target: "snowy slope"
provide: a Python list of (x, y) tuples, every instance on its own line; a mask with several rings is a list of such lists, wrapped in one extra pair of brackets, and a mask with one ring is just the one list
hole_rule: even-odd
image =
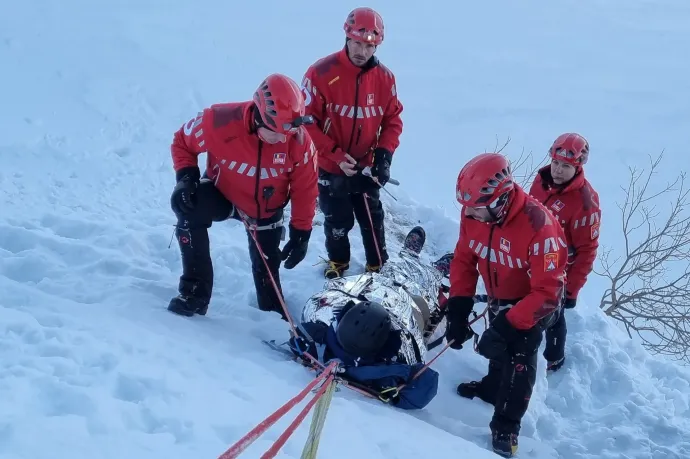
[[(261, 345), (260, 339), (287, 339), (286, 323), (256, 309), (244, 231), (237, 223), (216, 224), (211, 231), (217, 285), (209, 316), (183, 320), (164, 311), (176, 288), (181, 262), (176, 245), (169, 247), (174, 222), (168, 197), (174, 183), (168, 148), (173, 132), (202, 106), (219, 101), (247, 99), (263, 76), (277, 70), (299, 79), (309, 63), (341, 46), (341, 21), (353, 5), (262, 3), (261, 9), (232, 2), (122, 1), (100, 6), (98, 2), (30, 0), (5, 7), (0, 17), (0, 224), (0, 450), (0, 458), (214, 458), (302, 388), (314, 376)], [(510, 134), (512, 155), (524, 147), (542, 152), (555, 133), (573, 128), (590, 130), (599, 145), (619, 149), (594, 158), (590, 176), (604, 191), (603, 204), (612, 208), (617, 182), (607, 188), (604, 170), (618, 167), (621, 150), (637, 156), (663, 146), (676, 156), (690, 117), (685, 63), (671, 57), (689, 44), (689, 7), (682, 2), (658, 1), (611, 6), (604, 2), (535, 2), (529, 7), (502, 1), (463, 7), (439, 3), (426, 10), (384, 2), (370, 3), (383, 13), (389, 35), (379, 56), (397, 73), (407, 128), (393, 170), (403, 186), (390, 188), (400, 201), (386, 199), (391, 254), (409, 228), (421, 221), (430, 237), (423, 256), (432, 259), (451, 249), (457, 236), (457, 212), (452, 203), (455, 174), (468, 157)], [(534, 397), (523, 425), (520, 458), (690, 458), (690, 372), (647, 355), (597, 312), (595, 287), (588, 286), (589, 293), (569, 315), (568, 363), (559, 374), (545, 377), (542, 360)], [(455, 396), (456, 383), (483, 375), (487, 361), (467, 349), (442, 356), (433, 366), (441, 373), (440, 394), (427, 409), (413, 414), (390, 409), (344, 389), (336, 394), (324, 429), (320, 458), (497, 457), (488, 451), (489, 406)], [(323, 235), (317, 225), (307, 258), (297, 269), (282, 272), (286, 300), (294, 314), (322, 282)], [(245, 457), (260, 457), (295, 414), (258, 440)], [(305, 424), (278, 457), (299, 457), (306, 434)], [(354, 260), (363, 260), (357, 228), (353, 233)], [(446, 86), (458, 91), (457, 108), (447, 102)], [(417, 35), (409, 32), (432, 20), (440, 22)], [(611, 242), (617, 233), (604, 225), (603, 234)], [(570, 73), (574, 60), (585, 70)], [(438, 8), (457, 9), (439, 16)], [(433, 179), (421, 185), (420, 173)]]

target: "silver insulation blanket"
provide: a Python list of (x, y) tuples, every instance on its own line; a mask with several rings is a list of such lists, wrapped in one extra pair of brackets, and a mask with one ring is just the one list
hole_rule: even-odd
[[(418, 362), (411, 339), (415, 340), (423, 360), (427, 350), (423, 335), (424, 324), (419, 323), (422, 317), (426, 317), (438, 309), (437, 297), (443, 278), (442, 274), (437, 269), (420, 261), (416, 254), (403, 249), (396, 260), (391, 259), (386, 263), (380, 273), (365, 273), (338, 278), (326, 281), (322, 291), (310, 297), (303, 310), (301, 319), (302, 323), (317, 322), (336, 326), (334, 313), (351, 301), (357, 302), (365, 300), (375, 301), (383, 305), (390, 312), (394, 329), (404, 329), (409, 333), (401, 333), (403, 343), (399, 355), (411, 364)], [(427, 303), (429, 311), (422, 311), (410, 295), (421, 296)]]

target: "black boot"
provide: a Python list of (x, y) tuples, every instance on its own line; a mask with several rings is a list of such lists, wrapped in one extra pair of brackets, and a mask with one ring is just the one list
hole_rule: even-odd
[(416, 226), (408, 233), (404, 241), (404, 249), (416, 254), (420, 254), (425, 242), (426, 235), (424, 229), (420, 226)]
[(195, 314), (205, 315), (208, 309), (208, 302), (201, 299), (181, 294), (171, 300), (168, 307), (168, 310), (177, 314), (189, 317), (193, 316)]
[(471, 399), (477, 397), (488, 404), (495, 405), (500, 386), (503, 367), (502, 362), (495, 360), (490, 360), (487, 375), (483, 377), (480, 381), (473, 381), (466, 383), (461, 383), (457, 388), (457, 392), (460, 396)]
[(547, 366), (546, 368), (547, 372), (555, 372), (559, 370), (563, 365), (564, 363), (565, 357), (555, 361), (549, 361), (547, 362)]
[(479, 387), (481, 383), (480, 381), (473, 381), (466, 383), (462, 383), (458, 385), (457, 390), (457, 394), (465, 398), (472, 399), (478, 395)]
[(182, 256), (183, 273), (180, 279), (178, 290), (180, 294), (171, 300), (168, 306), (169, 311), (189, 317), (195, 314), (205, 315), (207, 313), (213, 286), (213, 269), (210, 254), (208, 232), (206, 228), (186, 229), (178, 227), (176, 233)]
[(499, 429), (492, 429), (492, 448), (495, 453), (503, 457), (509, 458), (514, 456), (518, 450), (518, 435), (508, 431), (503, 431)]
[(332, 261), (328, 261), (328, 266), (324, 270), (324, 277), (328, 279), (334, 279), (339, 277), (343, 277), (344, 272), (349, 269), (349, 263), (340, 263)]
[(429, 344), (428, 341), (435, 332), (437, 328), (444, 318), (445, 316), (445, 311), (440, 309), (436, 309), (430, 316), (428, 320), (425, 328), (423, 334), (425, 343)]
[[(273, 283), (265, 272), (258, 272), (254, 271), (253, 274), (257, 296), (257, 303), (260, 310), (267, 312), (277, 312), (282, 315), (283, 320), (288, 321), (281, 303), (281, 298), (283, 298), (282, 288), (279, 277), (275, 276), (274, 279), (276, 283), (275, 287)], [(278, 290), (276, 291), (276, 285)]]

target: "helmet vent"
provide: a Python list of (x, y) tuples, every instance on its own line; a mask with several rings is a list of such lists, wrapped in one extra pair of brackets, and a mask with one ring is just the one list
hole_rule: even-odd
[[(275, 116), (276, 114), (275, 110), (271, 110), (266, 112), (266, 121), (271, 127), (276, 128), (277, 126), (272, 116)], [(271, 116), (268, 115), (273, 115)]]

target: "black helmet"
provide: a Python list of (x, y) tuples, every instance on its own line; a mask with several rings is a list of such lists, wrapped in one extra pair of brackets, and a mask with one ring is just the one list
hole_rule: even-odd
[(346, 352), (356, 357), (374, 357), (383, 347), (388, 339), (391, 329), (391, 319), (387, 310), (378, 302), (364, 301), (353, 306), (343, 314), (338, 323), (336, 337), (339, 343)]

